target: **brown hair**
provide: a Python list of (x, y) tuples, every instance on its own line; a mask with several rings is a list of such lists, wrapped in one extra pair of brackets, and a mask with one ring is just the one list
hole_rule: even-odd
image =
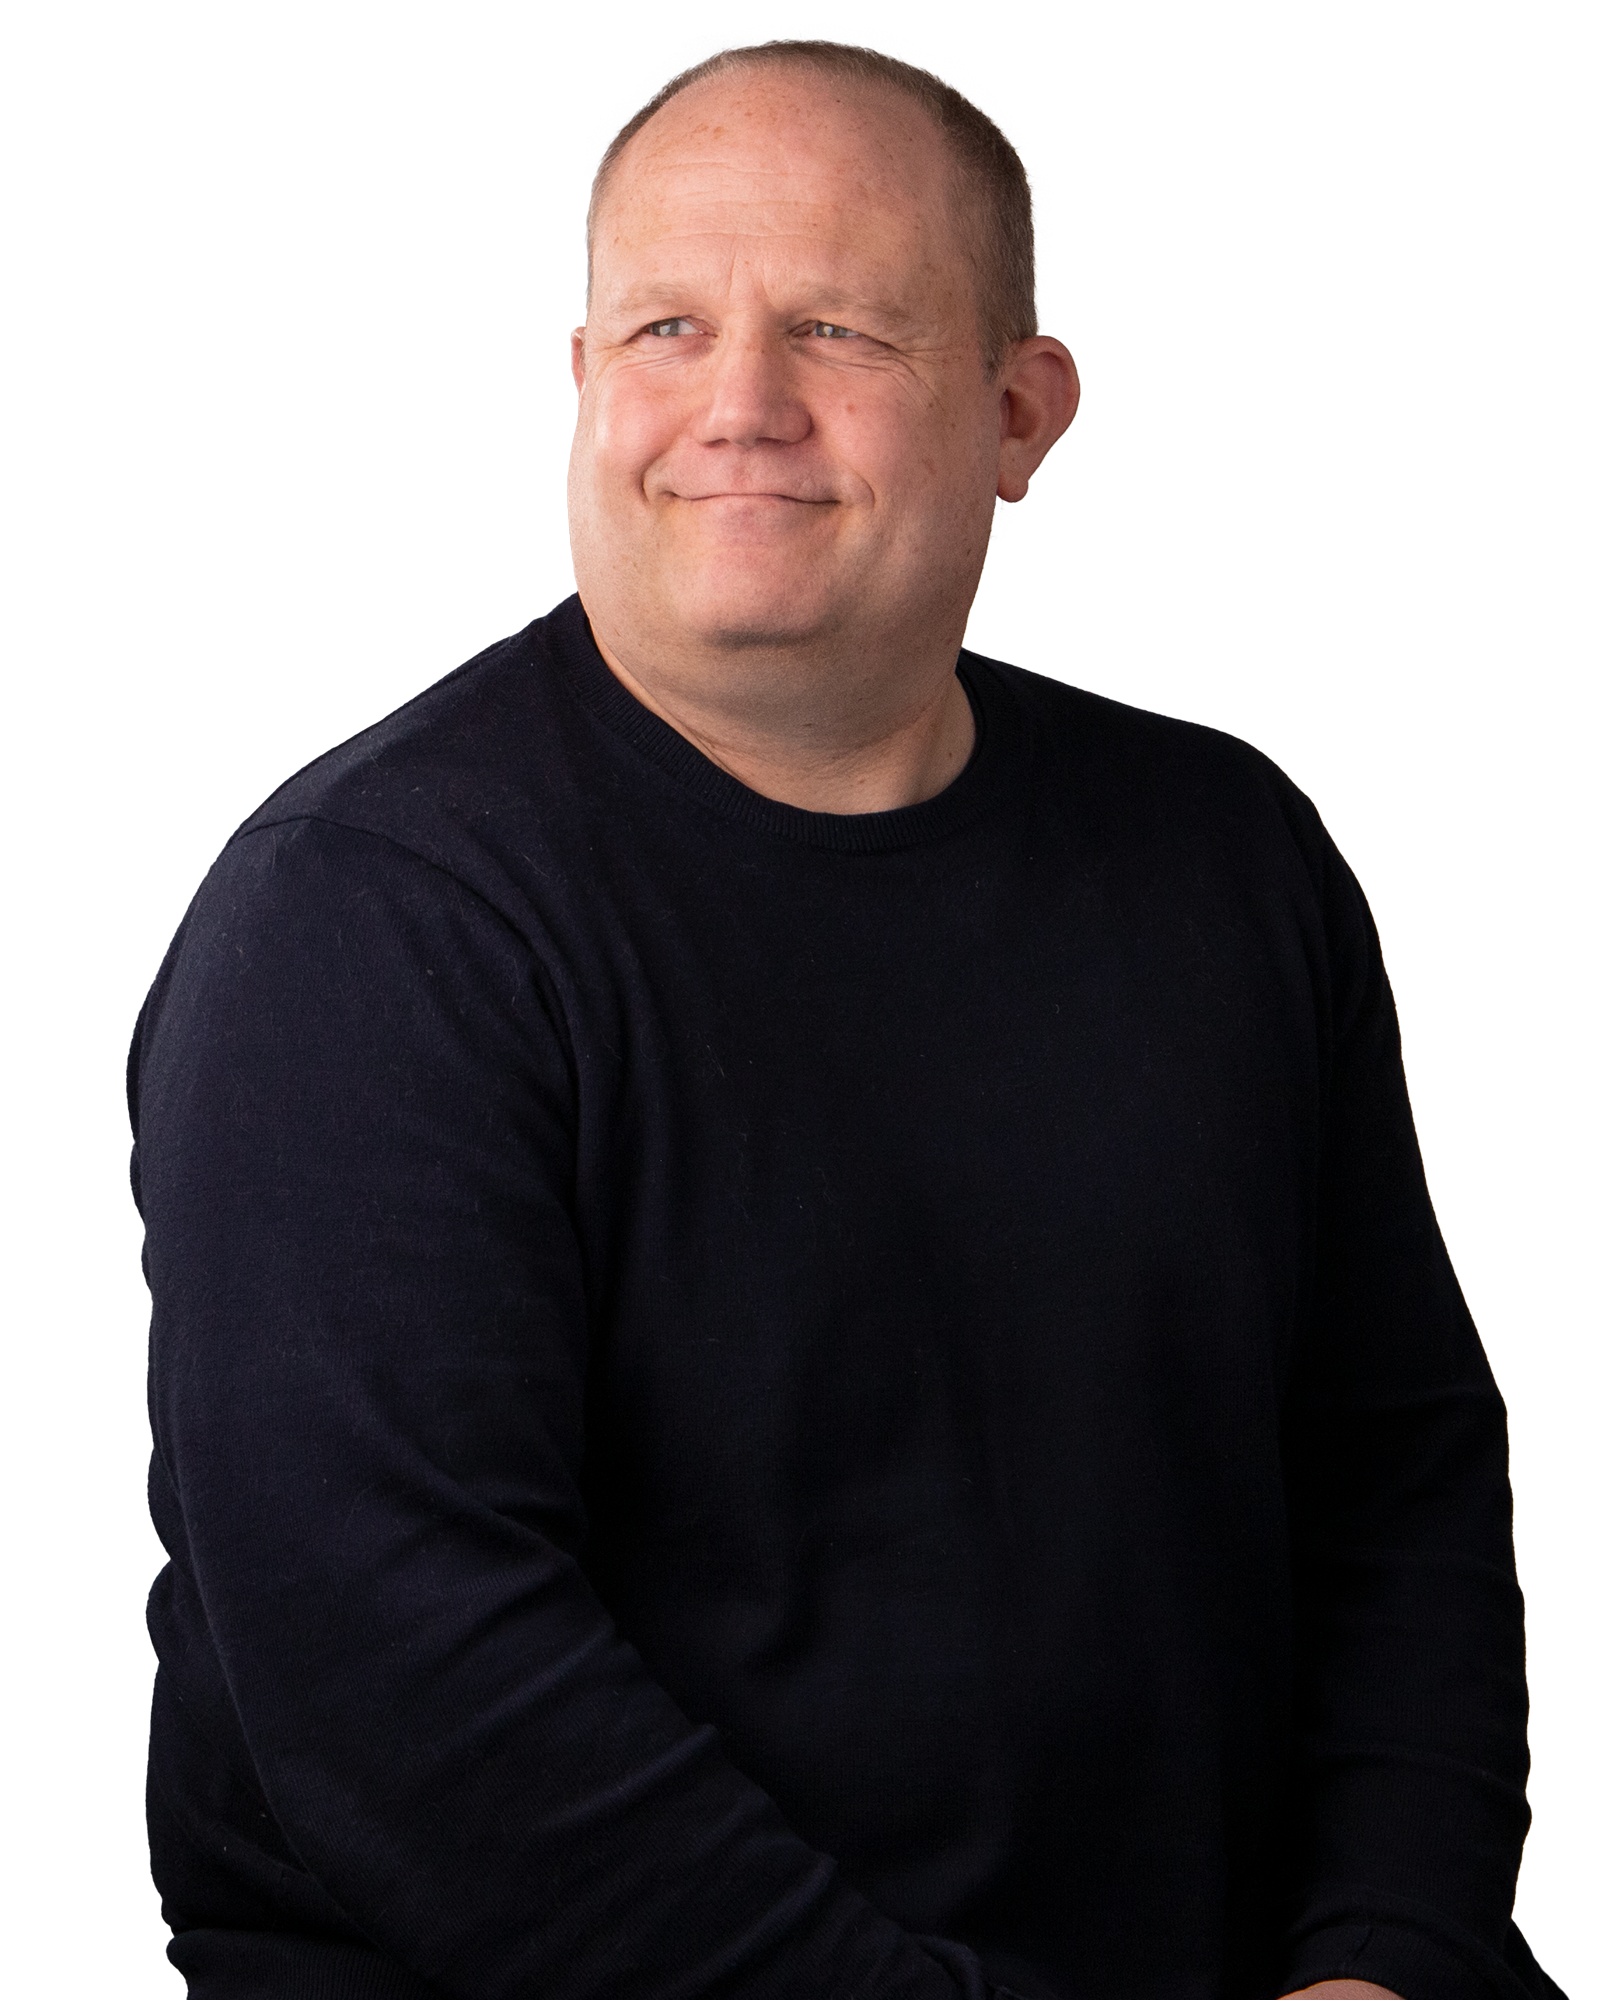
[(999, 128), (967, 99), (931, 73), (867, 48), (815, 40), (782, 40), (721, 51), (673, 78), (623, 126), (604, 153), (594, 180), (588, 212), (590, 259), (598, 210), (622, 152), (640, 129), (668, 102), (687, 87), (731, 71), (775, 67), (806, 68), (853, 82), (884, 85), (910, 99), (929, 115), (944, 140), (967, 216), (967, 232), (974, 269), (985, 366), (992, 375), (1010, 344), (1037, 333), (1031, 194), (1021, 159)]

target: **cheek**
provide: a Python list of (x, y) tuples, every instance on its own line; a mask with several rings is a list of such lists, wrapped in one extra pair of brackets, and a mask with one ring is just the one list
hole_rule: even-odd
[(677, 400), (659, 380), (646, 382), (624, 373), (594, 381), (580, 408), (578, 432), (582, 453), (604, 479), (638, 485), (647, 469), (666, 452), (679, 428)]
[(970, 409), (898, 395), (881, 399), (859, 396), (843, 400), (832, 414), (831, 436), (840, 457), (846, 459), (871, 489), (875, 502), (904, 519), (916, 519), (925, 531), (943, 522), (953, 533), (972, 507), (991, 499), (997, 451)]
[(824, 457), (849, 476), (876, 505), (902, 505), (926, 481), (927, 470), (940, 456), (940, 429), (936, 412), (918, 403), (894, 386), (869, 384), (831, 396), (822, 409), (815, 400), (816, 436)]

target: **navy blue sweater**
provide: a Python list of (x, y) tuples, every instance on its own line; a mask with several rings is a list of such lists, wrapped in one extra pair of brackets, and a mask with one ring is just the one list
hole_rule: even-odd
[(192, 905), (139, 1024), (131, 1081), (152, 1301), (153, 1513), (171, 1560), (155, 1586), (151, 1842), (177, 1961), (206, 2000), (982, 2000), (1257, 2000), (1342, 1971), (1426, 2000), (1550, 1994), (1509, 1921), (1525, 1815), (1525, 1692), (1501, 1405), (1435, 1226), (1412, 1131), (1393, 1007), (1366, 905), (1309, 803), (1247, 746), (964, 653), (980, 740), (967, 770), (935, 800), (882, 815), (812, 815), (747, 791), (634, 701), (603, 666), (576, 598), (291, 780), (233, 838)]

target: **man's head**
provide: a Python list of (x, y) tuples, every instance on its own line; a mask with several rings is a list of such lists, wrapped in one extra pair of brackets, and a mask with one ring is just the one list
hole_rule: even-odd
[(1016, 500), (1076, 406), (1076, 379), (1066, 349), (1033, 333), (1026, 178), (1004, 138), (937, 80), (863, 52), (783, 43), (722, 56), (679, 80), (620, 133), (601, 168), (592, 205), (589, 324), (573, 336), (573, 369), (582, 396), (569, 483), (575, 566), (583, 600), (608, 659), (748, 710), (752, 726), (793, 727), (797, 703), (837, 715), (846, 689), (873, 714), (936, 670), (948, 677), (981, 570), (996, 495)]
[(674, 77), (617, 134), (603, 156), (593, 182), (588, 219), (590, 281), (592, 289), (595, 226), (617, 163), (633, 137), (670, 101), (691, 86), (758, 68), (809, 71), (813, 78), (894, 91), (925, 112), (942, 138), (958, 230), (972, 266), (985, 362), (991, 374), (1012, 345), (1037, 333), (1031, 191), (1022, 162), (1003, 132), (970, 101), (931, 73), (869, 49), (821, 41), (788, 41), (722, 51)]

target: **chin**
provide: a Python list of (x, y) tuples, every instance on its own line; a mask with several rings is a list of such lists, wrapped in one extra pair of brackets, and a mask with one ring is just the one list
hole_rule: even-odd
[(678, 603), (682, 628), (696, 633), (702, 642), (724, 651), (800, 647), (826, 637), (847, 622), (846, 606), (817, 587), (814, 577), (799, 585), (747, 575), (723, 581), (706, 583), (683, 592)]

